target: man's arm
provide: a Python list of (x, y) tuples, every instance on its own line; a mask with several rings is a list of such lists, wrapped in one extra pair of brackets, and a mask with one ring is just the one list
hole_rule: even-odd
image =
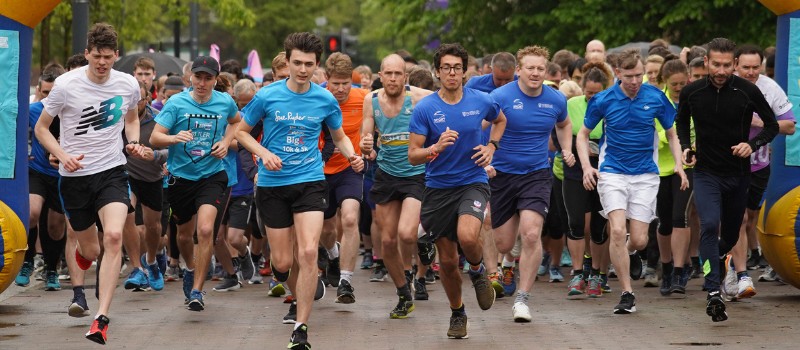
[(691, 148), (691, 130), (690, 126), (691, 122), (691, 107), (688, 101), (688, 94), (685, 89), (680, 93), (679, 100), (678, 109), (675, 121), (676, 132), (681, 148), (684, 150)]
[(235, 136), (240, 146), (241, 146), (260, 158), (267, 170), (274, 171), (279, 171), (282, 167), (282, 162), (279, 157), (268, 150), (256, 141), (251, 134), (253, 127), (246, 122), (238, 123), (238, 124)]
[(234, 140), (236, 131), (241, 120), (240, 113), (237, 111), (233, 118), (228, 118), (228, 122), (223, 138), (218, 142), (212, 146), (212, 150), (211, 155), (215, 157), (220, 159), (225, 158), (233, 140)]
[(675, 162), (675, 166), (674, 171), (678, 174), (681, 179), (681, 190), (685, 190), (689, 186), (688, 179), (683, 169), (683, 157), (681, 147), (674, 127), (665, 130), (665, 134), (668, 140), (669, 146), (673, 157)]
[(561, 148), (562, 158), (566, 165), (570, 167), (574, 166), (575, 162), (575, 157), (572, 153), (572, 128), (571, 121), (568, 117), (564, 121), (556, 123), (556, 134), (558, 141)]
[(584, 124), (576, 136), (576, 147), (578, 154), (578, 156), (581, 162), (583, 174), (583, 183), (585, 188), (590, 191), (594, 189), (596, 185), (596, 179), (599, 175), (598, 171), (592, 167), (589, 158), (589, 146), (588, 146), (590, 130)]
[(764, 123), (762, 130), (753, 138), (746, 143), (750, 146), (750, 152), (748, 153), (744, 150), (737, 153), (735, 148), (734, 154), (743, 157), (748, 157), (750, 153), (771, 142), (778, 133), (779, 129), (775, 114), (761, 92), (756, 87), (754, 93), (750, 94), (754, 110)]
[(333, 142), (340, 151), (340, 152), (349, 162), (354, 171), (359, 172), (363, 170), (364, 165), (363, 160), (359, 155), (355, 154), (354, 148), (350, 140), (345, 133), (342, 127), (335, 129), (331, 129), (329, 128)]
[(134, 105), (134, 108), (128, 110), (125, 116), (125, 135), (129, 143), (124, 147), (129, 155), (143, 160), (145, 157), (143, 146), (139, 143), (140, 131), (138, 113), (138, 107)]
[[(426, 140), (426, 136), (414, 133), (410, 133), (409, 137), (408, 152), (409, 163), (412, 165), (418, 165), (423, 164), (432, 159), (440, 152), (440, 148), (437, 147), (438, 143), (433, 145), (428, 148), (423, 148), (424, 144)], [(446, 134), (449, 131), (445, 131)], [(451, 140), (450, 144), (452, 144)]]
[(76, 156), (68, 154), (61, 148), (59, 143), (56, 139), (50, 132), (49, 128), (52, 123), (54, 118), (47, 113), (46, 110), (43, 110), (34, 128), (34, 132), (41, 145), (50, 153), (58, 159), (61, 164), (63, 164), (65, 171), (72, 172), (84, 168), (80, 162), (84, 156), (83, 154)]

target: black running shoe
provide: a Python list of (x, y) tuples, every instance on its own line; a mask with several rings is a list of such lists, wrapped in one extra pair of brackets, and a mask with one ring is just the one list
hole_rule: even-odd
[(429, 296), (426, 287), (425, 278), (422, 278), (414, 280), (414, 288), (415, 292), (414, 297), (415, 300), (428, 300)]
[(326, 271), (326, 276), (328, 284), (334, 287), (338, 287), (341, 275), (340, 264), (340, 257), (329, 260)]
[[(673, 274), (671, 280), (670, 293), (681, 294), (685, 294), (685, 285), (684, 276)], [(687, 270), (683, 270), (686, 271), (682, 274), (688, 277), (688, 273)]]
[(632, 293), (628, 292), (623, 292), (621, 296), (620, 302), (614, 309), (614, 314), (628, 314), (632, 313), (636, 311), (635, 304), (635, 297)]
[(288, 313), (283, 317), (283, 321), (281, 321), (285, 324), (293, 324), (296, 322), (297, 314), (297, 306), (296, 302), (292, 302), (290, 305)]
[(453, 312), (450, 319), (450, 323), (449, 328), (447, 334), (448, 338), (457, 339), (464, 339), (468, 338), (467, 327), (468, 329), (468, 323), (467, 314), (460, 312)]
[(307, 325), (303, 324), (298, 328), (294, 330), (290, 338), (290, 341), (287, 348), (293, 350), (310, 350), (311, 347), (307, 339), (308, 338), (307, 331)]
[(630, 259), (629, 270), (631, 279), (635, 280), (639, 280), (642, 274), (644, 268), (642, 259), (639, 256), (637, 252), (628, 255)]
[(678, 282), (679, 280), (679, 276), (672, 276), (675, 274), (662, 274), (662, 279), (660, 289), (660, 294), (663, 296), (668, 296), (672, 293), (672, 289), (673, 277), (678, 277)]
[(408, 316), (415, 308), (413, 301), (409, 298), (403, 296), (399, 296), (399, 301), (395, 308), (391, 311), (390, 316), (391, 319), (404, 319), (408, 317)]
[(725, 303), (724, 302), (719, 291), (713, 291), (708, 294), (707, 299), (707, 303), (706, 312), (708, 316), (711, 316), (713, 322), (719, 322), (727, 320), (728, 318), (726, 311)]
[(337, 294), (336, 303), (351, 304), (355, 302), (354, 289), (348, 281), (342, 280), (339, 285), (337, 289)]

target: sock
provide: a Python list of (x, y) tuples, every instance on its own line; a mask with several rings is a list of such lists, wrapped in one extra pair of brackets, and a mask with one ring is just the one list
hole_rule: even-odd
[(590, 275), (593, 276), (597, 276), (601, 274), (600, 270), (599, 269), (591, 268), (591, 270)]
[(662, 275), (665, 276), (669, 276), (672, 274), (674, 267), (673, 262), (665, 263), (662, 262)]
[(397, 289), (397, 295), (407, 300), (412, 300), (411, 291), (409, 286), (407, 282), (404, 285)]
[(515, 303), (520, 302), (527, 304), (529, 300), (530, 296), (530, 293), (524, 291), (518, 290), (516, 294)]
[(455, 309), (451, 308), (452, 313), (454, 314), (458, 314), (465, 315), (466, 313), (464, 304), (462, 303), (460, 307)]
[(691, 264), (693, 267), (697, 267), (701, 266), (699, 256), (694, 256), (690, 258), (691, 262)]
[(737, 279), (740, 279), (744, 277), (749, 277), (749, 273), (747, 271), (737, 272)]
[(340, 281), (347, 281), (348, 283), (352, 283), (352, 279), (354, 272), (352, 271), (341, 270), (340, 275)]
[(378, 258), (374, 259), (377, 267), (380, 268), (386, 267), (385, 266), (383, 260), (384, 259), (376, 259)]
[(81, 295), (84, 295), (84, 286), (74, 286), (73, 289), (74, 297), (77, 297)]
[(262, 254), (252, 254), (250, 255), (251, 259), (257, 267), (262, 257)]
[(504, 255), (502, 262), (502, 267), (514, 267), (514, 262), (512, 259), (511, 261), (507, 260), (505, 256)]
[(338, 244), (334, 244), (333, 248), (329, 249), (326, 248), (326, 249), (329, 259), (335, 259), (339, 257), (339, 249)]
[(579, 270), (574, 270), (573, 273), (575, 276), (580, 275), (582, 275), (584, 271), (581, 269)]
[(294, 330), (296, 330), (300, 328), (300, 327), (304, 325), (305, 324), (297, 322), (296, 324), (295, 322)]
[(153, 265), (157, 262), (156, 261), (155, 257), (152, 258), (153, 262), (151, 264), (149, 253), (148, 255), (146, 251), (144, 254), (145, 258), (145, 263), (146, 261), (147, 265)]

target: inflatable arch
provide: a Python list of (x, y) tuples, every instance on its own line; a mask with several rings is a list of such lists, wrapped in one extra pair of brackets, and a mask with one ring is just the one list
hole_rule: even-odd
[(27, 145), (30, 71), (33, 37), (33, 28), (59, 4), (59, 0), (42, 0), (33, 5), (30, 1), (20, 0), (3, 0), (0, 9), (0, 76), (4, 77), (0, 82), (0, 140), (0, 189), (0, 254), (0, 294), (10, 285), (21, 268), (27, 246), (27, 226), (29, 213)]

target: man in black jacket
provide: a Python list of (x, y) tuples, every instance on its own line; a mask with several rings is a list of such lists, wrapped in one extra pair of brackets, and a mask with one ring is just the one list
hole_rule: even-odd
[[(715, 322), (727, 320), (725, 305), (720, 293), (720, 282), (724, 272), (719, 258), (728, 253), (737, 242), (745, 208), (750, 177), (750, 153), (771, 141), (778, 134), (778, 126), (774, 113), (758, 88), (747, 80), (734, 75), (734, 42), (724, 38), (716, 38), (708, 43), (708, 52), (704, 59), (709, 72), (708, 78), (696, 81), (688, 85), (681, 91), (677, 121), (678, 134), (688, 166), (695, 163), (694, 148), (697, 156), (694, 178), (695, 203), (701, 224), (701, 236), (700, 255), (706, 272), (704, 286), (709, 291), (706, 312)], [(754, 111), (764, 122), (763, 130), (752, 139), (747, 139)], [(690, 145), (690, 118), (693, 119), (696, 133), (696, 145)]]

